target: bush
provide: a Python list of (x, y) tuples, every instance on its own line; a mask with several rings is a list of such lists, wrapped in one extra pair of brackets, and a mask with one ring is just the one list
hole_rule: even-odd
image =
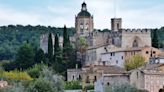
[(140, 55), (134, 55), (134, 56), (126, 60), (124, 64), (125, 69), (129, 71), (130, 70), (138, 68), (145, 64), (145, 58)]
[(18, 71), (16, 70), (8, 72), (1, 70), (0, 77), (0, 78), (11, 81), (30, 81), (34, 79), (30, 77), (27, 72)]
[(69, 82), (65, 82), (65, 89), (67, 90), (78, 89), (82, 89), (82, 85), (80, 85), (80, 82), (76, 81), (73, 81)]
[(31, 83), (28, 89), (29, 92), (57, 92), (55, 88), (53, 86), (52, 82), (48, 81), (43, 78), (40, 78), (35, 81), (36, 82)]
[(35, 65), (31, 68), (28, 69), (27, 72), (32, 78), (39, 78), (40, 74), (40, 73), (42, 70), (42, 68), (46, 65), (42, 64), (37, 64)]

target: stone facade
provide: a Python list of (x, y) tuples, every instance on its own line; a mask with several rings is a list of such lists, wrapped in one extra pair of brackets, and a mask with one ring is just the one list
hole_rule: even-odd
[(134, 48), (119, 49), (118, 48), (116, 49), (111, 50), (105, 53), (101, 53), (101, 55), (99, 63), (101, 65), (116, 65), (122, 67), (124, 67), (124, 64), (125, 60), (130, 58), (134, 56), (135, 55), (140, 55), (144, 57), (145, 58), (145, 62), (149, 62), (151, 60), (148, 60), (152, 57), (156, 57), (161, 54), (161, 51), (155, 48), (151, 47), (144, 47), (140, 48), (132, 47)]
[(111, 30), (116, 31), (120, 31), (118, 30), (122, 29), (122, 19), (120, 18), (112, 18), (111, 21)]
[(67, 81), (80, 81), (82, 78), (82, 70), (80, 69), (68, 69), (67, 72)]
[(130, 76), (130, 84), (135, 86), (139, 89), (144, 89), (150, 92), (159, 92), (160, 89), (163, 88), (164, 82), (164, 71), (160, 69), (163, 68), (163, 65), (159, 64), (149, 64), (147, 65), (146, 65), (142, 67), (135, 70), (132, 70)]

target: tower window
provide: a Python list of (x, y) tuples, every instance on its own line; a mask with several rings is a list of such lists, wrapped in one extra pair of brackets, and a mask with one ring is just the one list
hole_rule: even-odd
[(117, 23), (117, 30), (119, 30), (119, 23)]

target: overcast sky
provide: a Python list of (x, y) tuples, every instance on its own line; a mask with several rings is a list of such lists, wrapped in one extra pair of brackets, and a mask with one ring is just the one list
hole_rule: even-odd
[[(81, 9), (81, 5), (84, 0), (4, 0), (0, 0), (0, 25), (16, 24), (29, 25), (27, 24), (34, 25), (40, 25), (62, 27), (63, 27), (65, 23), (68, 27), (74, 27), (75, 21), (75, 17)], [(121, 17), (123, 20), (123, 28), (159, 28), (164, 25), (164, 0), (112, 0), (85, 0), (87, 4), (88, 11), (94, 16), (94, 24), (95, 28), (101, 29), (108, 28), (110, 29), (110, 19), (116, 15), (116, 17)], [(115, 12), (115, 8), (113, 7), (116, 7), (116, 14)]]

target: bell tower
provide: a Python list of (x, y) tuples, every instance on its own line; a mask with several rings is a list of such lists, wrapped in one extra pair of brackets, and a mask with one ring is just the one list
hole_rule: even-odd
[(122, 29), (122, 18), (112, 18), (111, 21), (111, 30), (114, 31), (120, 31), (118, 30)]
[(87, 10), (87, 5), (84, 1), (81, 6), (81, 11), (77, 14), (79, 15), (75, 16), (75, 22), (76, 36), (78, 37), (82, 37), (80, 36), (84, 37), (88, 37), (89, 35), (93, 30), (93, 17)]

